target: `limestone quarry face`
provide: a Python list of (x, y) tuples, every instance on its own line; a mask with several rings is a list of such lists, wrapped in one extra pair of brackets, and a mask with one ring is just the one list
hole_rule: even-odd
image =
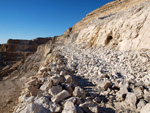
[(146, 2), (139, 5), (133, 7), (127, 10), (121, 12), (113, 13), (106, 15), (102, 17), (98, 17), (90, 22), (87, 26), (80, 31), (78, 36), (77, 39), (77, 43), (85, 43), (89, 46), (99, 47), (102, 46), (119, 50), (123, 51), (128, 50), (136, 50), (149, 49), (150, 47), (149, 43), (150, 37), (150, 29), (149, 31), (150, 23), (150, 2)]

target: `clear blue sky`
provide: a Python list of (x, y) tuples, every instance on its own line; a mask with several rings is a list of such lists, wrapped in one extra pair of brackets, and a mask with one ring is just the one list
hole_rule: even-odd
[(73, 26), (76, 23), (86, 16), (86, 14), (109, 2), (114, 0), (0, 0), (0, 43), (6, 43), (6, 42), (9, 38), (14, 39), (33, 39), (37, 37), (48, 37), (63, 34), (68, 28)]

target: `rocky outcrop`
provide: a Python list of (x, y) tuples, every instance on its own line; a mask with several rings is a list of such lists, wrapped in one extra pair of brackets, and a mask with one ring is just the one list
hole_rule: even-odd
[[(49, 38), (36, 38), (38, 39), (30, 40), (17, 40), (9, 39), (7, 43), (8, 44), (1, 44), (0, 47), (0, 64), (1, 68), (0, 73), (0, 77), (10, 74), (10, 72), (11, 72), (17, 68), (18, 64), (20, 64), (19, 61), (21, 62), (27, 58), (27, 56), (32, 54), (36, 51), (38, 46), (45, 43), (51, 39)], [(11, 65), (16, 64), (13, 66)]]
[(89, 24), (79, 32), (79, 34), (77, 38), (77, 43), (85, 43), (89, 46), (99, 47), (102, 46), (119, 50), (123, 51), (128, 50), (134, 50), (150, 49), (149, 41), (150, 37), (150, 33), (149, 29), (150, 25), (149, 23), (150, 17), (150, 2), (146, 2), (144, 3), (139, 5), (131, 8), (125, 11), (120, 12), (116, 13), (112, 13), (108, 15), (102, 17), (98, 17), (95, 19), (89, 22)]
[(90, 21), (95, 19), (99, 17), (105, 17), (107, 15), (114, 13), (123, 11), (128, 9), (136, 5), (138, 5), (146, 1), (150, 1), (148, 0), (141, 0), (143, 1), (135, 0), (115, 0), (113, 1), (108, 3), (103, 6), (100, 7), (86, 15), (86, 17), (85, 17), (80, 21), (75, 24), (72, 29), (72, 32), (77, 33), (81, 30), (85, 28), (90, 22)]

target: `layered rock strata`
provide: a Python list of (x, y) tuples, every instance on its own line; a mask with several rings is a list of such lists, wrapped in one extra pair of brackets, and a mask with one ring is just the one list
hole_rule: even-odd
[(102, 17), (98, 17), (95, 19), (89, 22), (87, 26), (80, 31), (78, 36), (77, 39), (77, 43), (85, 43), (89, 46), (92, 46), (97, 47), (102, 46), (119, 50), (123, 51), (130, 50), (134, 51), (139, 50), (146, 49), (150, 49), (149, 41), (150, 37), (149, 31), (150, 23), (149, 25), (150, 15), (150, 3), (149, 1), (136, 6), (124, 11), (116, 13), (112, 13), (108, 15), (106, 15)]
[(1, 44), (0, 47), (0, 74), (1, 78), (2, 76), (10, 74), (10, 72), (11, 72), (17, 68), (12, 68), (11, 68), (14, 63), (16, 66), (17, 67), (17, 64), (20, 64), (19, 61), (22, 61), (26, 59), (28, 55), (32, 54), (36, 51), (38, 46), (45, 43), (51, 39), (49, 38), (36, 38), (38, 39), (30, 40), (17, 40), (9, 39), (7, 43), (8, 44)]

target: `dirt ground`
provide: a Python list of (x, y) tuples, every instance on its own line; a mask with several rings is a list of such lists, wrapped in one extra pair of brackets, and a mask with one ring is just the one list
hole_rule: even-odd
[(18, 81), (20, 80), (16, 78), (18, 77), (12, 76), (11, 77), (5, 78), (5, 80), (0, 81), (0, 113), (12, 113), (13, 111), (14, 106), (17, 104), (18, 97), (19, 97), (22, 85), (21, 81)]

